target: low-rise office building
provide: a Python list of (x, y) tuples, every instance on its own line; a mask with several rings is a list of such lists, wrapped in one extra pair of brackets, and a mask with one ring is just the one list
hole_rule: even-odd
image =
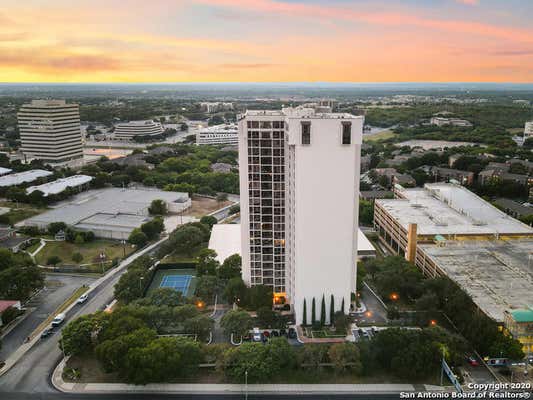
[(139, 227), (144, 223), (152, 219), (148, 211), (152, 201), (157, 199), (164, 200), (170, 213), (177, 213), (191, 207), (191, 200), (187, 193), (145, 189), (133, 189), (107, 188), (99, 190), (93, 190), (82, 193), (62, 203), (56, 204), (54, 208), (44, 213), (25, 220), (17, 224), (17, 226), (35, 226), (45, 230), (51, 222), (61, 222), (80, 230), (93, 231), (97, 237), (122, 240), (128, 238), (132, 230)]
[(119, 123), (115, 125), (115, 129), (113, 135), (115, 139), (120, 140), (133, 140), (137, 137), (143, 137), (158, 136), (162, 134), (164, 130), (161, 123), (150, 120), (143, 120), (141, 121), (132, 121), (123, 123)]
[(4, 187), (15, 186), (21, 185), (25, 183), (29, 183), (41, 178), (47, 177), (53, 175), (53, 172), (39, 169), (30, 170), (18, 173), (8, 174), (9, 175), (0, 176), (0, 187)]
[(199, 130), (196, 136), (196, 145), (238, 145), (238, 128), (236, 124), (221, 124), (223, 125), (210, 126)]
[(468, 121), (463, 119), (453, 118), (438, 117), (434, 117), (430, 119), (430, 124), (438, 126), (446, 126), (467, 127), (472, 127), (473, 125), (472, 123)]
[(527, 355), (533, 355), (533, 307), (528, 307), (528, 308), (506, 311), (505, 316), (505, 325), (508, 333), (510, 334), (522, 344), (524, 353)]
[(50, 182), (41, 185), (31, 186), (26, 189), (26, 193), (29, 194), (35, 191), (39, 191), (43, 193), (44, 197), (51, 195), (58, 194), (64, 191), (68, 188), (82, 187), (92, 181), (93, 177), (86, 175), (74, 175), (69, 177), (60, 179)]

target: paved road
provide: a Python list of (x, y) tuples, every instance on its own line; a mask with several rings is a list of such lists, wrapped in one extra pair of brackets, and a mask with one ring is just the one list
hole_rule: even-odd
[[(127, 393), (121, 394), (91, 394), (91, 395), (55, 393), (42, 394), (38, 393), (31, 394), (23, 393), (2, 393), (2, 400), (54, 400), (58, 399), (71, 400), (166, 400), (170, 399), (183, 400), (210, 400), (214, 398), (228, 400), (245, 400), (245, 394), (233, 394), (215, 395), (211, 394), (207, 395), (175, 394), (131, 394)], [(300, 395), (296, 394), (284, 395), (257, 395), (249, 394), (247, 398), (250, 400), (286, 400), (297, 399), (324, 400), (328, 399), (343, 400), (364, 399), (387, 400), (398, 400), (399, 394), (378, 394), (374, 395), (364, 394), (337, 395), (333, 394), (323, 395)]]
[(369, 317), (366, 313), (357, 317), (356, 318), (356, 322), (369, 323), (385, 323), (387, 320), (387, 311), (379, 301), (370, 291), (364, 284), (361, 293), (363, 301), (366, 306), (368, 311), (371, 313)]
[(76, 289), (85, 284), (90, 284), (96, 278), (87, 276), (74, 276), (58, 274), (49, 274), (46, 276), (45, 287), (38, 295), (31, 299), (25, 307), (30, 308), (34, 308), (27, 317), (5, 336), (2, 340), (2, 347), (0, 350), (0, 360), (4, 360), (9, 357), (38, 326), (66, 300), (69, 298)]
[[(105, 307), (113, 298), (114, 290), (114, 286), (121, 276), (128, 269), (124, 268), (106, 279), (92, 292), (87, 302), (81, 305), (75, 306), (67, 316), (65, 323), (51, 336), (42, 340), (23, 356), (21, 360), (16, 364), (5, 374), (0, 379), (0, 399), (5, 400), (4, 392), (41, 393), (53, 393), (57, 391), (51, 386), (50, 379), (51, 374), (62, 356), (58, 346), (61, 330), (69, 321), (82, 315), (92, 313)], [(124, 265), (127, 265), (142, 255), (146, 251), (142, 251), (131, 256), (126, 260)], [(153, 249), (146, 252), (149, 254), (156, 250)]]

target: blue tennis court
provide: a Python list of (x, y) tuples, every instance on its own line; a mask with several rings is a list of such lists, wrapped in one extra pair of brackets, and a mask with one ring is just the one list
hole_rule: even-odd
[(164, 288), (171, 288), (175, 290), (180, 292), (185, 295), (187, 292), (192, 279), (192, 275), (167, 275), (163, 277), (159, 287)]

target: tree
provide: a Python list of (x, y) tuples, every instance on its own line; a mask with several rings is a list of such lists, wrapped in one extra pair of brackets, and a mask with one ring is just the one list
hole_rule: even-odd
[(62, 262), (62, 260), (59, 256), (55, 255), (51, 255), (53, 256), (48, 257), (47, 262), (47, 264), (52, 266), (55, 267)]
[(242, 259), (239, 254), (233, 254), (225, 259), (222, 265), (218, 269), (218, 276), (220, 279), (227, 280), (231, 279), (235, 277), (241, 277), (241, 271)]
[(218, 288), (218, 280), (216, 276), (210, 275), (204, 275), (199, 277), (198, 277), (196, 285), (195, 294), (201, 299), (208, 304), (212, 303)]
[(264, 285), (256, 285), (248, 288), (246, 298), (246, 306), (253, 310), (257, 310), (263, 307), (272, 307), (273, 301), (273, 295), (272, 288), (268, 286)]
[(240, 211), (240, 205), (238, 204), (231, 206), (228, 211), (229, 215), (233, 215), (239, 213)]
[(349, 327), (351, 323), (350, 317), (345, 314), (345, 313), (341, 311), (338, 311), (334, 314), (335, 328), (338, 333), (346, 332)]
[(335, 370), (339, 371), (343, 371), (344, 369), (349, 368), (357, 373), (361, 371), (362, 367), (359, 350), (355, 344), (351, 343), (334, 343), (330, 348), (328, 352), (329, 357), (331, 361), (334, 365)]
[(330, 324), (333, 325), (334, 325), (335, 308), (334, 305), (334, 298), (333, 293), (330, 298)]
[(134, 245), (139, 248), (143, 247), (144, 246), (148, 243), (148, 239), (147, 235), (138, 228), (134, 228), (128, 238), (128, 242)]
[(145, 223), (141, 225), (140, 229), (146, 236), (149, 240), (153, 240), (158, 238), (160, 234), (164, 231), (165, 228), (164, 223), (162, 218), (158, 217), (152, 220)]
[(246, 295), (247, 289), (246, 285), (241, 277), (236, 277), (229, 280), (224, 291), (224, 296), (226, 300), (230, 302), (239, 304), (244, 302), (244, 299)]
[(246, 374), (249, 382), (269, 382), (274, 375), (290, 368), (294, 365), (294, 351), (285, 339), (273, 338), (270, 342), (264, 345), (253, 343), (245, 343), (240, 346), (227, 350), (224, 354), (223, 359), (219, 367), (223, 370), (225, 375), (232, 380), (238, 382), (243, 382)]
[(193, 254), (194, 250), (204, 241), (204, 235), (202, 231), (198, 227), (190, 225), (185, 225), (178, 229), (172, 234), (171, 243), (175, 249), (179, 253), (184, 253), (189, 255)]
[(253, 325), (253, 320), (247, 312), (239, 310), (231, 310), (226, 313), (222, 318), (220, 324), (224, 331), (229, 337), (232, 333), (238, 337), (241, 337), (247, 334)]
[(327, 357), (329, 348), (329, 344), (317, 343), (309, 343), (304, 346), (302, 351), (300, 355), (300, 362), (306, 367), (310, 367), (315, 370), (321, 369), (321, 364), (327, 362)]
[(128, 351), (125, 375), (126, 375), (127, 381), (136, 384), (146, 384), (152, 382), (163, 382), (175, 377), (184, 376), (195, 370), (200, 362), (202, 357), (199, 344), (183, 338), (163, 337), (154, 340), (145, 347), (138, 348), (134, 348)]
[(82, 316), (71, 322), (62, 330), (62, 337), (59, 344), (66, 354), (71, 355), (77, 355), (89, 353), (93, 350), (94, 345), (93, 336), (101, 319), (100, 314), (91, 314)]
[(344, 315), (345, 313), (345, 301), (343, 296), (341, 306), (341, 311)]
[(324, 326), (326, 322), (326, 310), (325, 295), (323, 295), (321, 303), (320, 323), (321, 326)]
[(219, 263), (216, 259), (217, 255), (215, 251), (211, 249), (206, 248), (202, 249), (197, 258), (197, 262), (196, 266), (197, 274), (200, 277), (204, 275), (215, 275), (219, 267)]
[(151, 202), (150, 208), (149, 206), (148, 210), (151, 215), (158, 215), (160, 216), (165, 215), (169, 212), (168, 211), (166, 203), (162, 200), (160, 199), (156, 199)]
[(186, 332), (197, 336), (197, 339), (202, 341), (206, 340), (209, 336), (209, 334), (213, 328), (214, 321), (206, 315), (198, 315), (195, 317), (189, 318), (184, 321), (183, 326), (183, 330)]
[(314, 326), (316, 323), (316, 304), (315, 299), (313, 296), (312, 303), (311, 320), (311, 324)]
[(54, 236), (55, 235), (60, 231), (62, 230), (64, 231), (67, 227), (67, 225), (63, 222), (53, 222), (49, 224), (47, 229), (50, 235)]
[(364, 225), (372, 225), (374, 217), (374, 208), (373, 204), (369, 201), (364, 200), (360, 200), (359, 203), (359, 221)]
[(185, 300), (181, 292), (178, 291), (171, 288), (158, 288), (149, 292), (145, 299), (152, 305), (159, 307), (174, 307), (185, 304)]
[(218, 223), (218, 221), (214, 216), (206, 215), (207, 216), (203, 216), (200, 220), (200, 224), (201, 223), (208, 226), (211, 230), (212, 226)]
[(306, 300), (304, 297), (303, 308), (303, 314), (302, 325), (305, 326), (307, 325), (307, 309)]
[(77, 252), (72, 255), (72, 260), (77, 263), (81, 263), (81, 262), (83, 259), (83, 257), (81, 253)]
[(6, 308), (0, 316), (1, 317), (0, 319), (2, 323), (2, 325), (6, 325), (12, 321), (16, 318), (21, 314), (24, 312), (15, 307), (9, 306), (11, 307)]
[(44, 276), (41, 270), (33, 264), (31, 260), (27, 261), (25, 257), (19, 257), (18, 253), (14, 258), (17, 262), (8, 268), (0, 269), (0, 298), (14, 299), (24, 301), (29, 298), (31, 294), (35, 292), (35, 290), (42, 288), (44, 284)]
[(262, 307), (257, 310), (257, 318), (259, 326), (263, 327), (264, 328), (270, 328), (274, 327), (275, 324), (277, 319), (277, 314), (273, 311), (271, 307)]

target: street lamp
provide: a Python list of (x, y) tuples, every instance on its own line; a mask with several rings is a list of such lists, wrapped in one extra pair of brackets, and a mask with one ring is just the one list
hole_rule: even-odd
[(141, 292), (142, 290), (142, 282), (144, 279), (145, 278), (141, 276), (139, 279), (139, 286)]
[(248, 398), (248, 372), (246, 369), (245, 374), (245, 400), (249, 399)]

